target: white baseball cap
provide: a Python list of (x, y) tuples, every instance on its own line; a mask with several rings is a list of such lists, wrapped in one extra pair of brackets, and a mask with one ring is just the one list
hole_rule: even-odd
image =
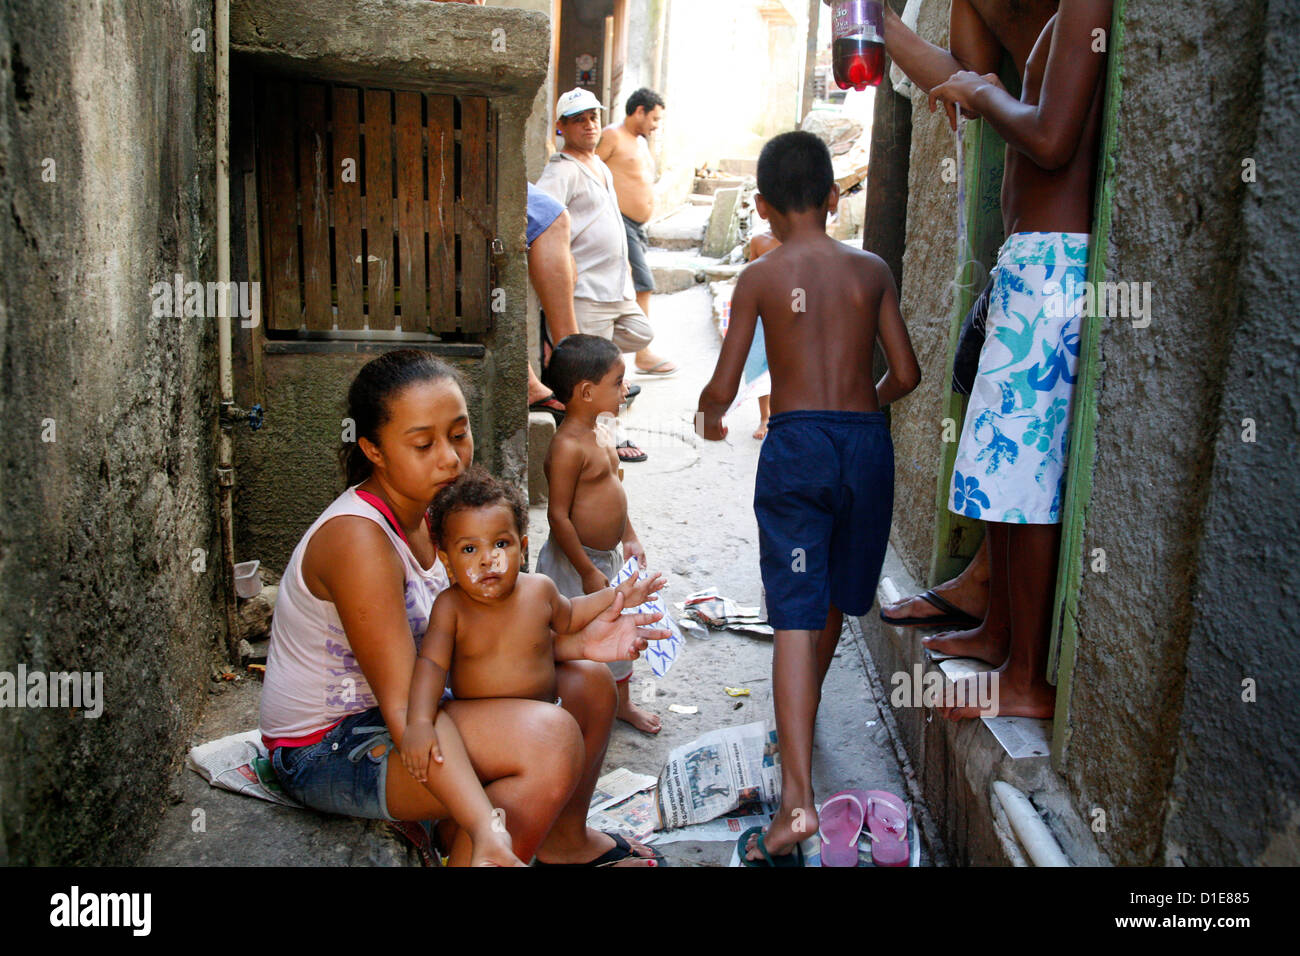
[(594, 108), (598, 110), (602, 109), (601, 103), (593, 93), (583, 88), (576, 88), (563, 94), (557, 102), (556, 111), (557, 116), (566, 117), (581, 113)]

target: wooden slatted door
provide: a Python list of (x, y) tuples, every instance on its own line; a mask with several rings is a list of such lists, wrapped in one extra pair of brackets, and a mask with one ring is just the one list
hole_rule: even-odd
[(438, 335), (481, 334), (490, 330), (491, 242), (496, 233), (496, 133), (494, 117), (487, 98), (359, 88), (318, 83), (275, 80), (263, 84), (255, 102), (260, 225), (267, 329), (272, 333), (395, 332)]

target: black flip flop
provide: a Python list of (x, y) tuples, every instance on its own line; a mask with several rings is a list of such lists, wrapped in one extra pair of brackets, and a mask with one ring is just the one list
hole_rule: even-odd
[(647, 845), (651, 852), (651, 857), (644, 857), (634, 852), (630, 844), (620, 833), (605, 833), (615, 841), (615, 846), (591, 861), (580, 863), (547, 863), (534, 859), (533, 867), (574, 868), (594, 868), (609, 867), (630, 859), (639, 859), (655, 860), (655, 867), (663, 867), (668, 865), (662, 854), (655, 847)]
[(962, 629), (970, 629), (980, 625), (982, 620), (960, 609), (943, 598), (932, 590), (928, 589), (922, 593), (918, 597), (945, 613), (937, 616), (925, 617), (892, 618), (886, 615), (883, 610), (879, 613), (881, 620), (894, 626), (945, 627), (958, 627)]
[[(619, 455), (619, 461), (625, 463), (641, 462), (648, 459), (648, 455), (642, 450), (639, 455), (626, 457)], [(640, 450), (634, 443), (629, 440), (625, 440), (616, 446), (616, 454), (618, 449), (629, 449), (636, 448)]]
[(629, 410), (634, 400), (642, 391), (641, 386), (634, 384), (627, 386), (626, 395), (623, 404)]

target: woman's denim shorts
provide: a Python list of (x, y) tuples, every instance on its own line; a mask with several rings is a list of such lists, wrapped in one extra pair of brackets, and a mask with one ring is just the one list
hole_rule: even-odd
[[(348, 716), (332, 729), (318, 743), (300, 747), (278, 747), (273, 753), (271, 763), (286, 795), (303, 805), (319, 811), (369, 819), (394, 820), (387, 810), (386, 783), (388, 759), (394, 754), (394, 743), (386, 727), (380, 708), (376, 707)], [(370, 752), (382, 745), (382, 756), (376, 757)]]

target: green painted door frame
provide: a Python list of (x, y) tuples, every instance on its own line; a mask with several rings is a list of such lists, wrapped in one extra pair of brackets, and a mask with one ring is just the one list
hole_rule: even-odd
[[(1079, 593), (1085, 565), (1084, 532), (1092, 487), (1092, 474), (1096, 451), (1097, 383), (1101, 368), (1099, 345), (1101, 322), (1097, 317), (1086, 315), (1081, 319), (1080, 352), (1073, 403), (1056, 597), (1056, 611), (1048, 662), (1048, 678), (1056, 684), (1057, 690), (1051, 761), (1061, 771), (1070, 739), (1069, 710), (1078, 632)], [(1127, 0), (1115, 0), (1109, 38), (1106, 88), (1092, 236), (1087, 277), (1094, 284), (1106, 278), (1107, 246), (1113, 210), (1118, 114), (1122, 91), (1122, 63), (1123, 19)]]

